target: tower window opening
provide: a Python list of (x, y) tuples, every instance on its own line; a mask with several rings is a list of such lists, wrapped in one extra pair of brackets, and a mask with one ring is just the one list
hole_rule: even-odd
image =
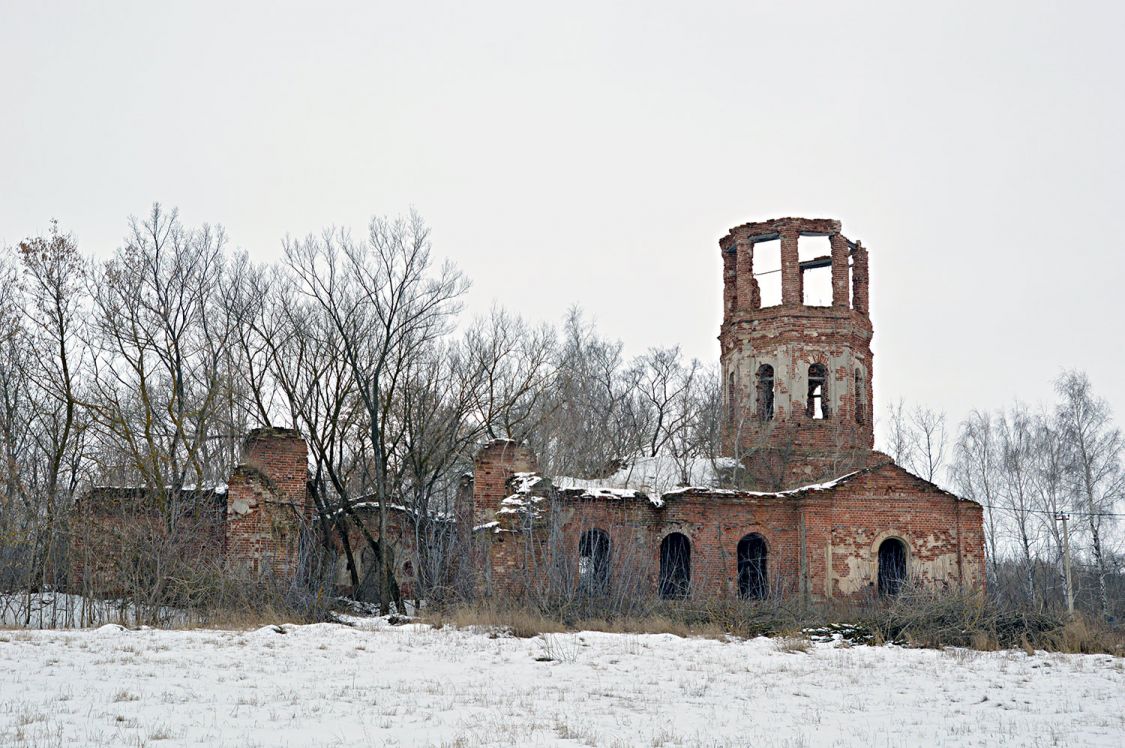
[(799, 272), (802, 304), (806, 306), (823, 307), (831, 306), (833, 297), (832, 278), (831, 242), (828, 236), (801, 235), (798, 241)]
[(754, 281), (757, 287), (755, 291), (757, 298), (755, 308), (763, 308), (777, 306), (782, 303), (782, 282), (780, 240), (776, 239), (754, 241), (754, 254), (753, 271)]
[(866, 403), (866, 394), (863, 377), (861, 370), (857, 368), (855, 372), (854, 378), (855, 422), (862, 425), (865, 421)]
[(827, 419), (828, 415), (828, 408), (826, 387), (827, 383), (827, 370), (824, 364), (811, 364), (808, 371), (808, 383), (806, 412), (809, 417), (815, 420)]
[(774, 416), (774, 368), (768, 364), (764, 364), (759, 367), (757, 374), (757, 415), (759, 420), (766, 421), (772, 420)]

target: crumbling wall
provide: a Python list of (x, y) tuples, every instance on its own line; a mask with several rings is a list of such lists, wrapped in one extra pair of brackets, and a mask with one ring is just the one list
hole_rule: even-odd
[(463, 502), (457, 509), (457, 518), (470, 517), (473, 527), (493, 521), (501, 500), (510, 494), (508, 482), (517, 473), (533, 473), (538, 471), (537, 458), (531, 449), (512, 440), (496, 439), (485, 445), (474, 458), (472, 490), (463, 492), (457, 497)]
[[(335, 577), (338, 593), (365, 602), (377, 602), (379, 591), (379, 558), (376, 550), (371, 547), (364, 535), (351, 519), (346, 519), (345, 526), (349, 544), (357, 566), (356, 571), (360, 581), (358, 589), (353, 583), (339, 536), (334, 532), (331, 537), (336, 548), (337, 563)], [(388, 508), (386, 525), (393, 579), (402, 597), (407, 599), (414, 598), (419, 589), (419, 566), (421, 562), (413, 518), (401, 507)], [(377, 503), (361, 503), (355, 510), (369, 534), (377, 543), (381, 543), (379, 508)]]
[[(844, 238), (838, 220), (785, 218), (737, 226), (719, 243), (724, 261), (724, 320), (720, 333), (720, 357), (727, 404), (722, 439), (725, 453), (740, 458), (758, 454), (761, 466), (748, 465), (748, 487), (764, 490), (790, 488), (866, 465), (865, 454), (873, 447), (871, 324), (867, 309), (868, 290), (867, 253), (860, 244)], [(754, 247), (764, 242), (781, 242), (781, 304), (762, 308), (754, 266)], [(832, 301), (830, 306), (804, 305), (802, 286), (805, 270), (831, 267)], [(824, 418), (815, 418), (807, 412), (809, 369), (813, 364), (825, 367)], [(759, 402), (758, 371), (766, 364), (773, 370), (773, 418), (763, 417)], [(797, 249), (803, 237), (829, 237), (830, 255), (802, 262)], [(773, 474), (782, 462), (782, 476)]]
[(813, 559), (815, 584), (814, 593), (828, 597), (870, 595), (876, 592), (879, 546), (887, 538), (897, 538), (905, 544), (907, 551), (906, 571), (910, 580), (929, 588), (965, 591), (980, 589), (984, 582), (984, 548), (982, 507), (974, 502), (958, 499), (892, 464), (861, 476), (836, 492), (828, 513), (816, 518), (817, 532), (822, 539), (824, 555)]
[(308, 491), (308, 451), (306, 442), (297, 431), (277, 428), (262, 428), (250, 432), (244, 441), (242, 462), (234, 470), (228, 482), (226, 517), (226, 550), (230, 563), (251, 573), (286, 578), (296, 573), (300, 559), (302, 534), (310, 524), (313, 508)]
[(900, 538), (908, 548), (907, 571), (911, 579), (929, 588), (975, 590), (983, 584), (984, 554), (980, 507), (945, 492), (888, 462), (884, 462), (830, 488), (772, 495), (702, 489), (672, 492), (656, 503), (641, 495), (627, 498), (606, 493), (585, 497), (547, 491), (536, 505), (540, 515), (528, 522), (525, 515), (506, 514), (496, 526), (482, 529), (477, 540), (488, 545), (487, 595), (555, 595), (564, 586), (577, 587), (580, 539), (587, 530), (601, 530), (610, 538), (611, 583), (647, 597), (658, 594), (661, 540), (673, 532), (687, 536), (691, 550), (691, 595), (703, 598), (733, 598), (739, 595), (737, 546), (746, 535), (757, 534), (766, 543), (766, 585), (770, 595), (811, 599), (868, 598), (876, 594), (879, 542), (888, 537)]

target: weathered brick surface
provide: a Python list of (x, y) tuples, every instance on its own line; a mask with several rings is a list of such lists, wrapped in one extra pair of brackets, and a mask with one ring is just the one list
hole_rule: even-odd
[[(224, 547), (224, 517), (225, 495), (216, 490), (181, 490), (178, 495), (153, 496), (141, 488), (103, 486), (91, 488), (77, 503), (68, 532), (68, 584), (71, 589), (97, 595), (129, 594), (132, 585), (154, 573), (170, 557), (200, 567), (218, 559)], [(175, 520), (175, 535), (169, 533), (169, 517)], [(164, 506), (163, 501), (177, 501), (176, 506)]]
[[(724, 319), (720, 332), (720, 357), (728, 409), (723, 442), (726, 454), (754, 457), (748, 463), (753, 487), (768, 491), (789, 488), (838, 475), (868, 463), (867, 456), (873, 445), (871, 323), (867, 313), (866, 251), (843, 236), (838, 220), (785, 218), (735, 227), (719, 244), (724, 261)], [(803, 236), (828, 236), (831, 248), (832, 306), (807, 306), (802, 303), (802, 274), (799, 264), (799, 245)], [(756, 242), (778, 240), (781, 244), (782, 304), (761, 308), (754, 278), (753, 252)], [(816, 420), (806, 412), (809, 366), (821, 363), (829, 374), (825, 392), (826, 418)], [(764, 364), (774, 368), (773, 417), (767, 420), (760, 418), (758, 372)], [(853, 284), (849, 298), (849, 273)]]
[[(336, 551), (336, 585), (338, 593), (368, 602), (377, 601), (379, 585), (377, 553), (368, 543), (366, 538), (352, 520), (343, 522), (361, 586), (356, 589), (347, 566), (347, 558), (337, 532), (333, 532), (330, 537)], [(415, 524), (412, 518), (402, 508), (388, 509), (386, 527), (390, 545), (392, 573), (401, 595), (408, 599), (414, 597), (417, 589), (419, 556)], [(356, 511), (371, 537), (377, 541), (381, 539), (379, 509), (377, 504), (362, 503)]]
[(233, 472), (228, 482), (226, 521), (226, 550), (229, 561), (255, 574), (266, 573), (283, 578), (292, 574), (297, 567), (302, 530), (310, 521), (313, 507), (308, 494), (308, 455), (306, 441), (294, 430), (264, 427), (250, 432), (244, 441), (242, 462)]
[(500, 531), (486, 536), (490, 549), (488, 576), (492, 593), (518, 592), (544, 585), (545, 564), (549, 558), (556, 573), (561, 559), (548, 553), (552, 548), (569, 567), (571, 581), (576, 581), (580, 535), (587, 530), (599, 529), (610, 535), (613, 578), (648, 595), (657, 593), (661, 542), (669, 533), (680, 532), (691, 541), (691, 594), (706, 597), (737, 596), (737, 545), (746, 534), (757, 533), (767, 542), (768, 585), (773, 593), (787, 595), (807, 593), (810, 598), (860, 598), (876, 594), (879, 544), (890, 536), (904, 541), (908, 552), (907, 571), (911, 578), (927, 586), (961, 590), (974, 590), (982, 584), (984, 559), (981, 506), (950, 495), (889, 462), (862, 472), (830, 489), (770, 495), (697, 489), (667, 496), (664, 507), (656, 507), (646, 499), (571, 498), (561, 495), (554, 500), (559, 535), (553, 539), (546, 523), (529, 531)]
[(459, 498), (463, 502), (456, 511), (459, 522), (464, 517), (470, 517), (473, 527), (495, 520), (495, 513), (499, 506), (497, 495), (502, 499), (508, 495), (508, 482), (514, 473), (535, 473), (538, 469), (537, 458), (532, 450), (512, 440), (498, 439), (492, 441), (480, 450), (474, 460), (472, 492), (462, 492)]

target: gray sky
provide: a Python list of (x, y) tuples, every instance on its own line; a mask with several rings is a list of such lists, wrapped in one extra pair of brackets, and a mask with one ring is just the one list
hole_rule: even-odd
[(479, 314), (496, 301), (533, 320), (558, 321), (577, 302), (633, 354), (653, 345), (679, 344), (691, 355), (715, 361), (722, 300), (718, 240), (734, 224), (788, 215), (837, 218), (871, 250), (877, 409), (898, 396), (944, 409), (956, 420), (971, 408), (1050, 399), (1050, 382), (1063, 367), (1083, 367), (1125, 420), (1121, 226), (1125, 179), (1125, 6), (1118, 3), (650, 3), (565, 3), (548, 12), (529, 3), (35, 3), (0, 1), (0, 245), (40, 232), (57, 216), (86, 252), (104, 256), (121, 244), (129, 214), (143, 214), (154, 200), (179, 208), (186, 223), (217, 222), (258, 260), (275, 259), (284, 234), (303, 235), (334, 223), (362, 229), (371, 215), (417, 208), (432, 226), (436, 251), (452, 257), (473, 279), (468, 311)]

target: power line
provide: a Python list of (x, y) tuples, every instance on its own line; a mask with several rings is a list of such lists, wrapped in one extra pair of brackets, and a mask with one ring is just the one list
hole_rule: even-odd
[(1070, 510), (1060, 510), (1056, 512), (1045, 510), (1022, 510), (1009, 506), (994, 506), (991, 504), (983, 504), (976, 502), (985, 508), (989, 508), (989, 510), (999, 510), (1003, 512), (1022, 512), (1025, 514), (1049, 514), (1053, 516), (1060, 512), (1067, 514), (1076, 514), (1080, 516), (1125, 516), (1125, 513), (1119, 512), (1081, 512)]

